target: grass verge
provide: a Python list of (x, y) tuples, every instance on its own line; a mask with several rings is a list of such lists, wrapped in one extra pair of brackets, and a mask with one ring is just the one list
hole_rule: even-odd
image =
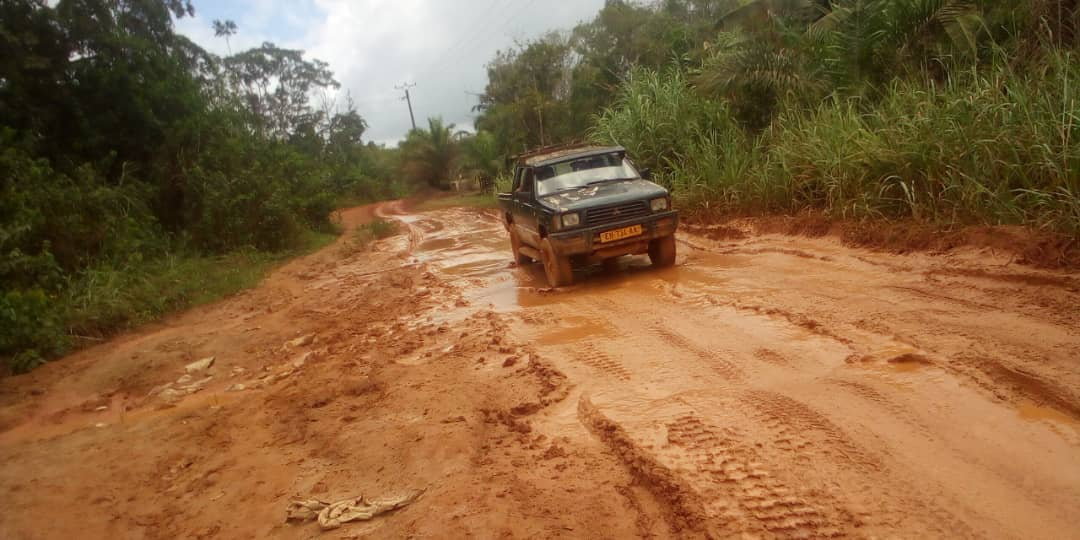
[(16, 373), (28, 371), (50, 359), (104, 340), (115, 334), (158, 319), (171, 313), (218, 300), (258, 284), (268, 272), (292, 258), (315, 251), (331, 243), (337, 237), (332, 234), (307, 232), (296, 248), (275, 252), (246, 249), (215, 256), (176, 252), (148, 260), (118, 264), (107, 262), (91, 266), (71, 279), (57, 297), (45, 299), (33, 313), (42, 323), (35, 339), (39, 347), (24, 350), (4, 360), (8, 370)]

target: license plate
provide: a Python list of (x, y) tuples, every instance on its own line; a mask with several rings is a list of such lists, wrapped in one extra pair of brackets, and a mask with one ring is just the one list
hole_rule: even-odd
[(615, 241), (635, 236), (642, 234), (643, 230), (641, 225), (635, 225), (608, 231), (600, 232), (600, 242), (603, 243)]

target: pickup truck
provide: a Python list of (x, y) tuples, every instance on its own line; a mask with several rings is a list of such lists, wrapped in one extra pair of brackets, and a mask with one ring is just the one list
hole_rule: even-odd
[(673, 265), (676, 257), (675, 231), (678, 225), (678, 214), (672, 207), (670, 195), (666, 189), (650, 181), (648, 169), (638, 171), (621, 146), (574, 145), (541, 149), (510, 158), (514, 166), (511, 192), (497, 194), (502, 219), (508, 232), (515, 261), (519, 264), (542, 261), (549, 285), (555, 288), (573, 283), (573, 265), (601, 262), (607, 265), (623, 255), (647, 253), (653, 265), (661, 267)]

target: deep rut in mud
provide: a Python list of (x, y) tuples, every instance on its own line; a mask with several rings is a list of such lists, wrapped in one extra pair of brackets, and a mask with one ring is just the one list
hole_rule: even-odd
[[(427, 488), (416, 504), (344, 532), (370, 536), (654, 537), (1076, 537), (1080, 490), (1080, 294), (1074, 275), (1026, 269), (983, 252), (899, 256), (847, 248), (834, 241), (735, 232), (718, 239), (682, 234), (677, 266), (656, 271), (645, 257), (624, 257), (617, 269), (581, 268), (577, 286), (549, 290), (539, 265), (514, 266), (503, 227), (492, 214), (462, 208), (415, 214), (392, 202), (346, 214), (346, 225), (377, 215), (400, 222), (400, 234), (357, 252), (343, 240), (320, 254), (285, 266), (254, 291), (0, 383), (1, 492), (18, 501), (0, 520), (2, 537), (104, 536), (307, 537), (315, 531), (279, 522), (288, 497)], [(147, 394), (173, 380), (188, 362), (214, 354), (219, 364), (205, 388), (168, 405)], [(82, 499), (97, 501), (72, 516), (42, 525), (32, 514)], [(133, 516), (111, 509), (142, 500)], [(305, 335), (318, 336), (309, 346), (287, 345)]]

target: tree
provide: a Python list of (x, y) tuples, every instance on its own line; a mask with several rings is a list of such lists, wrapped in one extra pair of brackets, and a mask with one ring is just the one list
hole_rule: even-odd
[(474, 134), (462, 137), (459, 142), (461, 167), (462, 171), (481, 180), (482, 184), (495, 178), (502, 168), (502, 156), (497, 139), (493, 134), (487, 131), (480, 131)]
[(404, 176), (413, 183), (423, 183), (433, 187), (442, 187), (450, 178), (454, 172), (457, 163), (458, 153), (457, 143), (453, 140), (453, 124), (445, 125), (441, 118), (428, 118), (428, 129), (421, 128), (410, 131), (406, 139), (401, 143), (402, 165)]
[[(190, 301), (186, 288), (169, 286), (156, 295), (162, 277), (153, 274), (178, 260), (241, 249), (276, 250), (296, 246), (306, 229), (330, 230), (329, 214), (339, 196), (366, 199), (391, 195), (396, 187), (380, 181), (390, 177), (397, 152), (361, 145), (366, 124), (353, 108), (316, 110), (308, 101), (312, 90), (338, 87), (326, 63), (269, 44), (222, 59), (173, 32), (173, 19), (194, 14), (188, 0), (0, 0), (0, 357), (16, 369), (27, 369), (47, 357), (62, 353), (69, 334), (100, 336), (138, 319)], [(230, 21), (215, 21), (215, 33), (228, 39), (237, 29)], [(156, 291), (144, 299), (129, 295), (128, 285)]]
[(231, 45), (229, 42), (231, 36), (236, 34), (238, 28), (235, 22), (231, 20), (221, 20), (215, 19), (212, 24), (216, 37), (224, 37), (226, 41), (228, 50), (230, 55), (232, 54)]
[(317, 59), (305, 60), (303, 51), (280, 48), (271, 43), (264, 43), (260, 47), (241, 52), (224, 59), (224, 65), (233, 84), (249, 109), (258, 119), (257, 131), (276, 138), (285, 138), (299, 125), (312, 123), (314, 113), (310, 107), (310, 93), (316, 89), (336, 89), (340, 86), (329, 69), (327, 63)]
[(792, 99), (805, 103), (814, 103), (835, 92), (849, 96), (873, 96), (906, 71), (921, 71), (931, 74), (943, 64), (965, 58), (974, 58), (984, 22), (974, 3), (963, 0), (837, 0), (830, 3), (816, 0), (756, 0), (722, 17), (720, 26), (727, 30), (720, 33), (711, 45), (695, 84), (707, 94), (727, 100), (743, 124), (754, 130), (764, 129), (770, 123), (781, 100)]
[(504, 154), (567, 138), (569, 122), (567, 105), (570, 94), (570, 49), (565, 37), (556, 33), (552, 33), (510, 51), (500, 51), (488, 67), (489, 82), (480, 98), (478, 109), (481, 113), (475, 124), (478, 129), (491, 132), (502, 142)]

